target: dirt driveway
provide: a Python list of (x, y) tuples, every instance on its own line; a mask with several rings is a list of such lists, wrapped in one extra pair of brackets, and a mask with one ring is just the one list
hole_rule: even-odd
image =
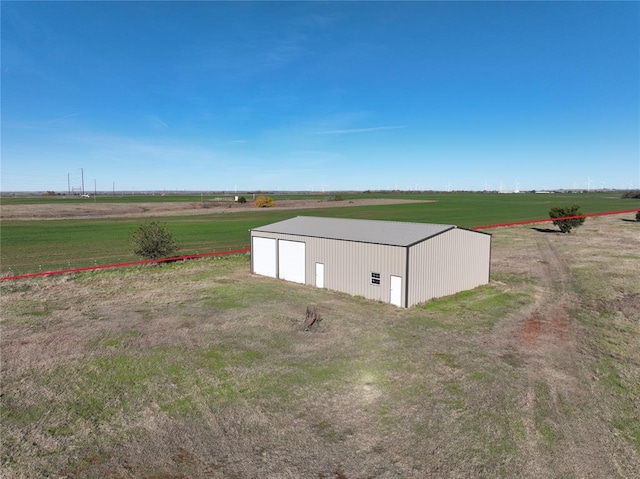
[[(243, 204), (231, 201), (219, 201), (205, 200), (201, 202), (158, 202), (128, 203), (107, 203), (95, 202), (91, 199), (87, 199), (86, 203), (66, 203), (66, 199), (62, 199), (57, 203), (21, 205), (0, 205), (0, 219), (43, 219), (117, 217), (141, 217), (185, 215), (210, 214), (214, 213), (221, 214), (243, 212), (255, 212), (257, 209), (251, 201)], [(425, 202), (431, 201), (374, 198), (330, 201), (323, 197), (318, 199), (290, 200), (278, 200), (270, 210), (307, 209), (373, 205), (383, 205)]]
[[(527, 227), (496, 230), (497, 239), (511, 244), (506, 248), (497, 248), (492, 267), (522, 275), (530, 275), (536, 278), (536, 298), (534, 303), (495, 331), (491, 342), (507, 360), (518, 362), (523, 369), (525, 381), (520, 400), (525, 428), (524, 454), (525, 466), (523, 477), (611, 477), (614, 470), (617, 477), (635, 477), (631, 471), (640, 466), (640, 459), (632, 448), (621, 448), (606, 421), (616, 414), (615, 409), (629, 407), (618, 404), (596, 385), (603, 374), (637, 377), (640, 349), (625, 340), (629, 333), (637, 338), (640, 331), (640, 296), (637, 292), (640, 282), (636, 279), (629, 281), (638, 265), (640, 238), (634, 223), (629, 219), (613, 216), (588, 220), (583, 227), (569, 234)], [(589, 369), (603, 352), (616, 360), (612, 369), (622, 368), (615, 373)], [(600, 340), (589, 327), (598, 324), (608, 346), (596, 345)], [(622, 382), (617, 386), (622, 390), (628, 387)], [(637, 417), (638, 407), (631, 415)], [(527, 228), (531, 232), (522, 235)]]

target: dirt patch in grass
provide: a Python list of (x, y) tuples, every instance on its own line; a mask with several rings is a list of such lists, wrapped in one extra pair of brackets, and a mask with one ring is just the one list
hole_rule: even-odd
[[(334, 292), (251, 275), (247, 256), (1, 283), (2, 425), (2, 477), (171, 478), (186, 477), (261, 478), (632, 477), (640, 469), (638, 397), (638, 313), (633, 306), (640, 291), (636, 270), (638, 250), (636, 224), (603, 218), (588, 220), (574, 235), (550, 235), (527, 228), (495, 229), (491, 285), (406, 310)], [(308, 307), (314, 308), (323, 320), (306, 329)]]
[[(83, 219), (105, 217), (142, 217), (209, 214), (214, 213), (224, 214), (260, 210), (250, 201), (244, 204), (230, 201), (176, 202), (122, 203), (102, 203), (87, 199), (86, 203), (66, 203), (62, 200), (56, 204), (4, 205), (0, 205), (0, 219), (50, 219), (73, 218)], [(275, 207), (268, 208), (269, 211), (280, 210), (310, 209), (373, 205), (382, 205), (427, 202), (432, 202), (425, 200), (411, 200), (378, 198), (329, 201), (324, 196), (316, 199), (308, 199), (278, 200)]]

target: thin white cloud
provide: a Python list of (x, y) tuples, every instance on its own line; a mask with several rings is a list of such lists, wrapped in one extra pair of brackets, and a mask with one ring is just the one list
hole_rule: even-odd
[(326, 14), (328, 13), (308, 13), (310, 14), (303, 15), (292, 22), (294, 26), (302, 27), (306, 29), (310, 27), (317, 27), (324, 28), (336, 24), (344, 18), (344, 15), (336, 13)]
[(200, 49), (190, 53), (185, 53), (186, 63), (175, 69), (195, 69), (199, 71), (215, 74), (217, 81), (245, 80), (265, 73), (279, 70), (289, 66), (307, 55), (306, 45), (307, 41), (304, 35), (293, 34), (277, 40), (259, 37), (248, 41), (231, 44), (227, 41)]
[(406, 126), (400, 125), (394, 126), (381, 126), (377, 127), (361, 128), (341, 129), (320, 131), (313, 133), (319, 135), (335, 135), (346, 134), (363, 133), (376, 131), (402, 129), (406, 128)]
[(66, 120), (74, 117), (79, 115), (81, 113), (77, 112), (75, 113), (74, 113), (48, 120), (43, 123), (54, 123)]
[(147, 120), (149, 124), (152, 128), (165, 130), (169, 128), (169, 125), (159, 117), (155, 115), (147, 115)]

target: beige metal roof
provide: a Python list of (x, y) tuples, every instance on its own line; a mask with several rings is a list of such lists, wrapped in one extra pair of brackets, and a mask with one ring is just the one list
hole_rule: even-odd
[(301, 216), (255, 228), (251, 231), (260, 232), (277, 233), (370, 243), (398, 246), (409, 246), (456, 227), (451, 225), (386, 221), (302, 216)]

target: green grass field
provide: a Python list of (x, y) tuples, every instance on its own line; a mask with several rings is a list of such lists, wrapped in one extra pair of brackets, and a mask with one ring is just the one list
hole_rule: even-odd
[[(444, 194), (371, 194), (343, 195), (345, 202), (352, 198), (375, 197), (429, 200), (433, 202), (395, 205), (367, 206), (281, 211), (259, 210), (238, 213), (171, 216), (153, 219), (166, 223), (181, 245), (181, 254), (195, 254), (249, 247), (249, 229), (298, 215), (309, 215), (452, 224), (464, 227), (546, 218), (550, 206), (580, 204), (583, 213), (595, 213), (640, 207), (640, 201), (621, 198), (604, 193), (578, 194)], [(130, 231), (147, 219), (143, 218), (96, 218), (92, 219), (30, 220), (7, 220), (2, 222), (1, 232), (0, 271), (3, 276), (122, 262), (138, 259), (132, 255), (128, 239)], [(198, 202), (201, 195), (182, 196), (156, 196), (98, 197), (97, 202), (122, 202), (163, 201)], [(2, 199), (2, 204), (57, 203), (94, 201), (85, 199), (68, 199), (57, 197), (12, 197)], [(302, 195), (281, 195), (276, 200), (307, 196)]]
[[(0, 282), (0, 369), (4, 389), (0, 397), (0, 478), (15, 479), (36, 477), (81, 478), (343, 479), (440, 478), (633, 478), (640, 469), (640, 297), (638, 234), (640, 227), (629, 214), (590, 219), (572, 235), (546, 233), (523, 227), (494, 229), (490, 284), (406, 309), (333, 291), (250, 274), (248, 255), (39, 278)], [(310, 327), (305, 312), (311, 305), (323, 319)]]

